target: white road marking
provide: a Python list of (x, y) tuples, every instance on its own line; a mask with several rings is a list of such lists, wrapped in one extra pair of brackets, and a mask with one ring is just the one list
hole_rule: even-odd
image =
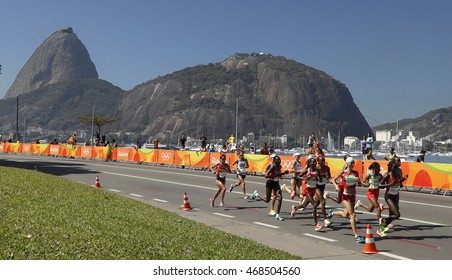
[(275, 226), (268, 224), (258, 222), (254, 222), (252, 223), (258, 225), (272, 228), (277, 229), (278, 229), (281, 227)]
[(385, 252), (378, 252), (378, 254), (382, 255), (396, 259), (401, 260), (412, 260), (409, 258), (404, 257), (389, 253)]
[(131, 196), (140, 198), (144, 197), (142, 195), (131, 193), (132, 194), (128, 194)]
[(330, 242), (335, 242), (338, 241), (333, 239), (322, 237), (317, 235), (306, 233), (303, 234), (303, 235), (314, 238), (319, 239)]
[(158, 202), (167, 203), (168, 201), (160, 199), (153, 199), (153, 200)]
[(113, 192), (119, 193), (123, 192), (120, 190), (112, 189), (108, 189)]
[(224, 217), (229, 218), (235, 218), (235, 216), (225, 215), (227, 214), (218, 213), (214, 212), (213, 214), (215, 215)]

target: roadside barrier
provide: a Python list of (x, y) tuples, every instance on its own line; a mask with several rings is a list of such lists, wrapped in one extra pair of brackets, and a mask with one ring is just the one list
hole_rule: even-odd
[[(219, 162), (220, 153), (216, 152), (184, 151), (157, 149), (118, 148), (90, 146), (77, 146), (61, 144), (57, 145), (44, 144), (14, 143), (0, 143), (0, 153), (30, 154), (34, 155), (75, 158), (90, 159), (124, 162), (153, 164), (204, 170), (209, 168)], [(404, 161), (401, 166), (403, 174), (409, 174), (408, 179), (403, 183), (414, 190), (422, 188), (428, 188), (437, 193), (444, 191), (444, 195), (452, 191), (452, 164), (405, 162)], [(246, 170), (252, 174), (260, 174), (264, 171), (266, 166), (271, 162), (271, 158), (267, 155), (255, 154), (244, 154), (249, 163), (249, 168)], [(326, 162), (330, 169), (333, 177), (338, 174), (343, 168), (345, 163), (342, 158), (326, 158)], [(359, 159), (355, 159), (355, 169), (359, 172), (361, 177), (367, 174), (369, 165), (375, 161), (363, 161)], [(295, 157), (288, 155), (280, 155), (283, 170), (290, 170)], [(238, 159), (238, 155), (230, 153), (226, 154), (227, 162), (232, 163)], [(387, 161), (376, 161), (379, 162), (383, 172), (387, 171)], [(302, 157), (302, 165), (305, 166), (306, 162), (306, 157)]]

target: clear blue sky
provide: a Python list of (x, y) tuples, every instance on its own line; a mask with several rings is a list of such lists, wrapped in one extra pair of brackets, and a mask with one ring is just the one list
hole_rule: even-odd
[(61, 0), (1, 1), (0, 48), (0, 63), (3, 67), (0, 77), (0, 98), (2, 98), (20, 70), (38, 46), (55, 31), (70, 26), (87, 48), (101, 78), (126, 90), (152, 79), (187, 67), (221, 61), (238, 52), (263, 52), (286, 57), (326, 72), (347, 86), (361, 111), (371, 126), (394, 121), (398, 119), (418, 117), (430, 110), (452, 106), (452, 0), (420, 1), (416, 0), (404, 1), (328, 0), (324, 1), (302, 0), (277, 1), (273, 0), (216, 0), (164, 0), (160, 1), (146, 0), (113, 1), (83, 0), (73, 1)]

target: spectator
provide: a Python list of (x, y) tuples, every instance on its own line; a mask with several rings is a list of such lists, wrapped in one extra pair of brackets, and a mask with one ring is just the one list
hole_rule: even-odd
[(417, 162), (424, 162), (426, 151), (422, 149), (420, 152), (420, 154), (417, 158)]
[(205, 135), (203, 133), (201, 137), (200, 136), (201, 144), (201, 151), (206, 151), (207, 141), (207, 139)]
[(186, 143), (187, 139), (185, 135), (182, 135), (179, 140), (181, 147), (182, 150), (186, 149), (185, 148)]

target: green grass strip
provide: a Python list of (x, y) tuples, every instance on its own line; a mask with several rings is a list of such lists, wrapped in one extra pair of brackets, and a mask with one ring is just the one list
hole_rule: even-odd
[(190, 220), (141, 202), (86, 185), (35, 171), (0, 166), (0, 259), (29, 260), (208, 260), (221, 260), (300, 259), (295, 256), (281, 250), (277, 250), (250, 240), (224, 232)]

